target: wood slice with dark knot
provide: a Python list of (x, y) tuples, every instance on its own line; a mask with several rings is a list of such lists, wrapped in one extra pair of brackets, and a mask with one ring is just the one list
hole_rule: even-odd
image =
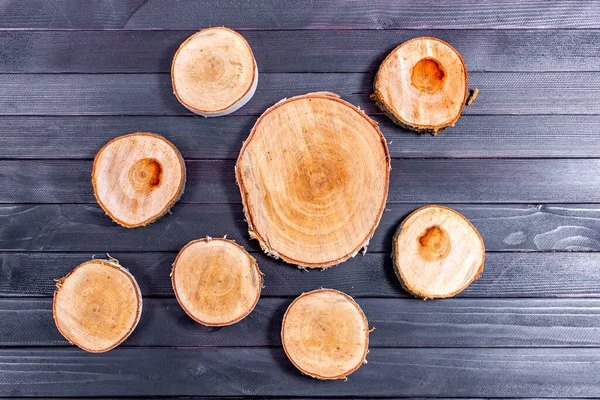
[(359, 109), (330, 93), (312, 93), (283, 100), (268, 109), (257, 121), (242, 149), (236, 165), (236, 173), (251, 237), (256, 238), (266, 253), (303, 267), (320, 268), (338, 264), (353, 256), (367, 245), (379, 222), (387, 199), (390, 169), (390, 160), (386, 142), (376, 123)]
[(449, 208), (440, 206), (426, 206), (415, 211), (402, 222), (393, 239), (393, 262), (396, 273), (403, 287), (412, 294), (423, 299), (452, 297), (467, 288), (483, 271), (485, 255), (485, 249), (483, 241), (475, 227), (461, 214)]
[(430, 37), (418, 37), (403, 43), (394, 49), (383, 61), (375, 78), (373, 100), (394, 122), (406, 128), (422, 132), (429, 132), (435, 135), (446, 127), (453, 126), (460, 117), (468, 96), (468, 73), (463, 59), (454, 48), (442, 40)]
[(104, 146), (97, 154), (94, 160), (92, 174), (92, 183), (96, 200), (105, 212), (117, 223), (128, 228), (143, 226), (153, 222), (168, 212), (183, 193), (186, 176), (185, 163), (178, 150), (168, 141), (161, 136), (150, 133), (135, 133), (115, 138)]

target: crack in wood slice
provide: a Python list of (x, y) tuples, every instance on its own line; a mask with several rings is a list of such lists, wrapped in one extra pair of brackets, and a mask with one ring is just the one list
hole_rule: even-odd
[(303, 294), (294, 300), (284, 315), (281, 334), (283, 346), (286, 354), (290, 360), (301, 372), (315, 378), (328, 380), (343, 379), (355, 371), (364, 363), (368, 352), (369, 334), (368, 322), (361, 308), (350, 296), (336, 290), (328, 289), (321, 289)]
[(96, 353), (103, 352), (113, 349), (125, 340), (133, 331), (137, 325), (141, 316), (142, 308), (142, 295), (135, 278), (115, 260), (92, 260), (81, 264), (66, 276), (58, 280), (53, 302), (53, 314), (56, 325), (60, 333), (70, 342), (86, 351)]
[(135, 133), (115, 138), (106, 144), (97, 154), (94, 160), (92, 174), (92, 184), (97, 201), (104, 211), (117, 223), (128, 228), (143, 226), (153, 222), (168, 212), (183, 193), (186, 177), (185, 163), (178, 150), (168, 141), (161, 136), (150, 133)]
[(403, 43), (394, 49), (383, 61), (375, 78), (373, 100), (395, 123), (409, 129), (436, 134), (445, 128), (454, 125), (459, 118), (468, 96), (468, 73), (462, 57), (452, 46), (439, 39), (428, 37), (418, 37)]
[(256, 238), (266, 253), (302, 267), (321, 268), (338, 264), (355, 255), (368, 244), (382, 215), (388, 193), (390, 162), (386, 141), (376, 123), (356, 107), (328, 93), (311, 93), (281, 101), (267, 110), (257, 121), (241, 151), (236, 166), (236, 176), (240, 189), (251, 238)]
[(393, 263), (396, 274), (404, 288), (413, 295), (426, 299), (452, 297), (467, 288), (483, 272), (485, 253), (483, 240), (475, 228), (464, 216), (449, 208), (440, 206), (426, 206), (415, 211), (406, 218), (399, 227), (393, 239)]
[(176, 52), (172, 62), (171, 73), (172, 84), (174, 93), (180, 103), (193, 112), (206, 117), (215, 117), (229, 114), (239, 109), (249, 101), (256, 91), (258, 80), (258, 69), (251, 48), (243, 36), (232, 30), (222, 27), (216, 27), (203, 30), (194, 34), (184, 41)]
[(193, 319), (199, 323), (208, 326), (224, 326), (233, 324), (245, 318), (255, 307), (260, 296), (262, 285), (262, 275), (254, 258), (241, 246), (230, 240), (207, 237), (188, 243), (179, 253), (173, 265), (171, 277), (174, 292), (179, 303), (186, 313)]

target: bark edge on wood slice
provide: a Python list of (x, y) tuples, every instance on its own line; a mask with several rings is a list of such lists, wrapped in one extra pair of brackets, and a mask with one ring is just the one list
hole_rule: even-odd
[(358, 108), (329, 92), (317, 92), (282, 100), (265, 111), (258, 119), (242, 148), (236, 164), (236, 178), (239, 185), (250, 237), (258, 240), (265, 253), (301, 267), (324, 268), (341, 263), (366, 248), (382, 216), (387, 198), (390, 172), (390, 159), (386, 141), (377, 124)]
[(178, 302), (187, 314), (195, 321), (206, 326), (226, 326), (238, 322), (247, 316), (255, 307), (260, 297), (263, 280), (256, 260), (241, 246), (231, 240), (208, 237), (192, 241), (185, 245), (177, 256), (172, 269), (171, 278), (173, 289)]
[(229, 114), (237, 110), (247, 103), (255, 93), (258, 82), (258, 68), (251, 47), (242, 35), (225, 27), (215, 27), (202, 30), (192, 35), (181, 44), (173, 58), (171, 69), (171, 76), (173, 91), (179, 102), (189, 110), (205, 117), (215, 117)]
[(384, 59), (375, 77), (373, 99), (381, 110), (394, 122), (402, 127), (422, 133), (428, 132), (436, 136), (439, 131), (455, 124), (469, 98), (468, 81), (468, 73), (461, 55), (449, 44), (439, 39), (431, 37), (418, 37), (400, 44)]
[(153, 222), (167, 213), (183, 194), (186, 178), (186, 172), (184, 160), (174, 145), (161, 136), (151, 133), (139, 132), (118, 137), (110, 141), (100, 149), (94, 160), (92, 171), (92, 185), (97, 202), (105, 212), (115, 222), (127, 228), (133, 228), (143, 226)]
[(113, 349), (130, 336), (140, 320), (142, 311), (142, 297), (140, 289), (134, 277), (114, 259), (108, 260), (92, 260), (82, 263), (65, 276), (57, 281), (53, 301), (53, 317), (58, 330), (69, 342), (88, 352), (97, 353), (103, 352)]
[(430, 205), (418, 209), (405, 218), (394, 235), (392, 255), (395, 272), (405, 290), (417, 297), (427, 299), (452, 297), (466, 289), (483, 272), (485, 256), (485, 248), (483, 240), (474, 226), (463, 215), (449, 208), (435, 205)]
[(366, 362), (370, 332), (367, 319), (361, 308), (348, 294), (332, 289), (320, 289), (300, 295), (292, 302), (284, 315), (281, 333), (283, 347), (287, 356), (294, 366), (303, 373), (314, 378), (326, 380), (344, 379)]

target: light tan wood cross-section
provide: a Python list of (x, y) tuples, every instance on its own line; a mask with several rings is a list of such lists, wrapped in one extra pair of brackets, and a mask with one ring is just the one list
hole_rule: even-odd
[(382, 63), (375, 79), (373, 98), (381, 109), (396, 123), (410, 129), (437, 134), (441, 130), (449, 126), (453, 126), (460, 116), (468, 95), (468, 73), (462, 57), (452, 46), (438, 39), (429, 37), (420, 37), (405, 42), (393, 50)]
[(367, 320), (361, 309), (351, 297), (339, 291), (328, 289), (322, 289), (300, 295), (289, 307), (284, 317), (282, 329), (282, 341), (286, 354), (293, 364), (301, 371), (310, 376), (321, 379), (343, 379), (356, 370), (364, 363), (368, 350), (369, 329)]
[(172, 61), (171, 76), (174, 93), (180, 102), (191, 111), (207, 117), (226, 115), (238, 109), (250, 100), (256, 90), (258, 79), (258, 71), (252, 51), (248, 43), (239, 33), (223, 27), (216, 27), (203, 30), (194, 34), (184, 41), (177, 51)]
[(257, 121), (240, 153), (236, 167), (236, 172), (251, 236), (256, 238), (267, 253), (293, 264), (312, 268), (332, 266), (350, 258), (367, 245), (382, 215), (388, 192), (390, 161), (386, 142), (377, 125), (359, 109), (331, 94), (315, 93), (283, 100), (266, 111)]
[(166, 214), (183, 193), (185, 182), (185, 164), (180, 154), (172, 144), (160, 136), (149, 133), (135, 133), (113, 139), (102, 148), (95, 157), (92, 174), (92, 182), (96, 199), (105, 212), (118, 224), (130, 228), (146, 225)]
[(424, 298), (444, 298), (453, 296), (461, 292), (483, 272), (485, 249), (483, 240), (472, 224), (463, 216), (454, 210), (440, 206), (426, 206), (415, 211), (403, 221), (394, 238), (393, 261), (397, 275), (405, 289), (416, 296)]
[(242, 248), (233, 241), (222, 239), (205, 238), (190, 242), (179, 253), (173, 266), (172, 275), (173, 288), (179, 303), (190, 317), (201, 324), (209, 326), (223, 326), (232, 324), (239, 321), (248, 315), (254, 308), (259, 298), (262, 286), (262, 276), (255, 259)]
[(54, 295), (53, 310), (54, 320), (59, 331), (68, 341), (89, 352), (102, 352), (107, 351), (117, 346), (127, 338), (135, 328), (141, 316), (142, 304), (141, 292), (135, 280), (131, 274), (114, 260), (91, 260), (80, 265), (65, 277), (57, 281), (57, 289)]

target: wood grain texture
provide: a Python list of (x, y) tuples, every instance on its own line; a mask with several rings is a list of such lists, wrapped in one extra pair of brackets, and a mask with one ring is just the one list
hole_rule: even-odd
[[(255, 116), (233, 116), (221, 118), (125, 116), (49, 116), (45, 117), (1, 116), (3, 146), (0, 146), (0, 158), (26, 158), (91, 159), (102, 146), (115, 137), (133, 131), (154, 131), (168, 138), (181, 152), (185, 159), (236, 159), (242, 146), (256, 120)], [(414, 134), (395, 125), (385, 116), (374, 116), (388, 142), (388, 147), (392, 158), (555, 158), (583, 158), (598, 157), (600, 116), (564, 116), (462, 116), (455, 127), (448, 128), (443, 134), (436, 137)]]
[[(0, 205), (0, 251), (58, 251), (109, 252), (150, 250), (178, 252), (188, 241), (206, 236), (219, 237), (226, 235), (254, 252), (259, 250), (257, 241), (250, 241), (240, 204), (215, 204), (193, 205), (180, 204), (172, 210), (172, 215), (168, 215), (151, 225), (131, 231), (116, 225), (95, 205), (62, 204), (58, 205)], [(541, 205), (537, 206), (514, 204), (496, 205), (454, 204), (450, 206), (471, 221), (480, 233), (488, 251), (600, 251), (600, 206), (593, 204)], [(369, 246), (369, 252), (389, 252), (391, 248), (391, 238), (399, 223), (410, 213), (425, 204), (406, 203), (402, 204), (388, 204), (381, 221)]]
[[(392, 160), (388, 203), (550, 203), (554, 202), (575, 203), (600, 203), (600, 159), (548, 159), (538, 160), (516, 159), (462, 159), (458, 160), (442, 159), (437, 160), (423, 159), (396, 160)], [(82, 160), (0, 160), (0, 203), (96, 203), (91, 186), (91, 162)], [(187, 180), (184, 194), (177, 204), (188, 203), (240, 203), (240, 193), (235, 181), (234, 164), (233, 160), (201, 160), (186, 162)]]
[[(140, 283), (144, 296), (173, 296), (168, 277), (176, 253), (114, 253), (118, 251), (135, 251), (143, 248), (176, 252), (188, 241), (205, 235), (220, 236), (227, 234), (250, 249), (257, 251), (257, 243), (248, 240), (240, 207), (220, 206), (181, 206), (171, 217), (172, 221), (162, 222), (131, 232), (113, 225), (97, 207), (65, 205), (61, 206), (1, 206), (0, 243), (3, 250), (83, 251), (79, 254), (2, 253), (0, 294), (4, 296), (50, 296), (54, 289), (53, 279), (64, 275), (75, 265), (108, 251), (132, 271)], [(540, 208), (524, 206), (454, 206), (471, 220), (482, 234), (490, 251), (512, 250), (533, 251), (564, 250), (579, 251), (600, 250), (600, 211), (590, 206), (555, 206)], [(483, 276), (461, 294), (466, 297), (510, 297), (597, 296), (600, 290), (596, 277), (599, 255), (590, 253), (560, 254), (488, 253)], [(335, 288), (357, 297), (382, 296), (406, 296), (395, 277), (388, 253), (368, 253), (322, 273), (305, 273), (260, 254), (256, 254), (261, 269), (266, 275), (265, 296), (290, 296), (322, 286)], [(389, 251), (391, 236), (397, 225), (416, 205), (394, 205), (384, 218), (371, 244), (370, 251)]]
[[(458, 296), (465, 298), (560, 297), (600, 297), (600, 284), (597, 279), (600, 254), (596, 253), (488, 253), (483, 275)], [(353, 258), (341, 265), (324, 271), (305, 272), (259, 253), (253, 253), (265, 277), (265, 286), (262, 291), (262, 297), (294, 297), (302, 293), (321, 287), (338, 289), (356, 298), (375, 297), (411, 297), (401, 287), (393, 271), (391, 259), (388, 253), (371, 253)], [(0, 297), (51, 297), (55, 289), (54, 279), (68, 273), (74, 266), (93, 257), (99, 258), (106, 255), (100, 252), (70, 253), (42, 253), (6, 252), (0, 254)], [(137, 252), (119, 253), (110, 253), (132, 272), (140, 286), (144, 297), (174, 297), (169, 276), (176, 252)]]
[(499, 397), (503, 396), (592, 397), (600, 395), (600, 390), (597, 385), (597, 376), (600, 371), (600, 350), (596, 349), (387, 349), (372, 349), (368, 356), (368, 364), (359, 369), (349, 380), (324, 383), (302, 376), (289, 362), (281, 348), (239, 348), (155, 349), (151, 348), (131, 349), (122, 348), (91, 357), (75, 349), (4, 349), (0, 351), (0, 366), (3, 371), (0, 388), (0, 396), (115, 396), (126, 392), (130, 396), (185, 396), (189, 395), (218, 396), (302, 396), (319, 397), (358, 396), (450, 396), (457, 397), (468, 396)]
[(125, 28), (130, 29), (196, 29), (209, 26), (227, 26), (237, 29), (301, 29), (356, 28), (383, 29), (406, 28), (441, 28), (462, 29), (485, 28), (589, 28), (600, 27), (600, 12), (592, 0), (581, 1), (571, 0), (554, 4), (539, 0), (495, 2), (490, 1), (462, 0), (443, 5), (431, 0), (416, 2), (409, 0), (391, 2), (384, 0), (367, 2), (332, 2), (325, 0), (312, 0), (309, 7), (301, 0), (290, 1), (283, 6), (275, 0), (242, 3), (231, 0), (215, 3), (208, 0), (189, 2), (150, 0), (105, 1), (95, 0), (87, 2), (85, 6), (76, 0), (56, 0), (50, 3), (43, 0), (33, 0), (26, 3), (16, 0), (1, 0), (0, 5), (5, 17), (0, 21), (0, 28), (85, 29)]
[[(173, 95), (169, 74), (0, 74), (0, 115), (192, 115)], [(600, 72), (571, 73), (567, 72), (523, 73), (476, 72), (469, 75), (469, 86), (480, 88), (480, 93), (476, 102), (463, 110), (465, 115), (490, 115), (573, 114), (579, 115), (600, 114), (600, 104), (595, 96), (600, 90)], [(259, 115), (268, 107), (284, 98), (316, 91), (334, 91), (344, 99), (371, 114), (380, 114), (369, 97), (372, 92), (373, 75), (369, 73), (330, 73), (322, 74), (300, 73), (270, 74), (261, 74), (261, 82), (252, 100), (233, 115)]]
[[(455, 47), (463, 57), (469, 71), (527, 71), (531, 72), (550, 71), (600, 71), (597, 61), (600, 51), (596, 44), (600, 36), (599, 30), (505, 30), (496, 31), (478, 30), (361, 30), (242, 31), (251, 46), (261, 72), (374, 72), (387, 54), (400, 43), (418, 36), (430, 36), (440, 38)], [(22, 31), (0, 30), (0, 73), (170, 73), (172, 59), (178, 46), (196, 31)]]
[[(360, 298), (356, 300), (368, 319), (370, 327), (377, 328), (369, 336), (369, 348), (412, 347), (462, 347), (466, 348), (485, 347), (594, 347), (600, 345), (600, 299), (451, 299), (443, 301), (424, 301), (416, 299), (382, 299)], [(248, 316), (237, 324), (221, 328), (203, 326), (194, 322), (173, 299), (146, 299), (141, 320), (137, 328), (120, 347), (150, 346), (154, 347), (235, 346), (281, 346), (280, 329), (284, 313), (291, 302), (291, 298), (263, 298)], [(0, 347), (14, 347), (71, 346), (58, 332), (52, 320), (52, 304), (50, 299), (0, 299)]]

